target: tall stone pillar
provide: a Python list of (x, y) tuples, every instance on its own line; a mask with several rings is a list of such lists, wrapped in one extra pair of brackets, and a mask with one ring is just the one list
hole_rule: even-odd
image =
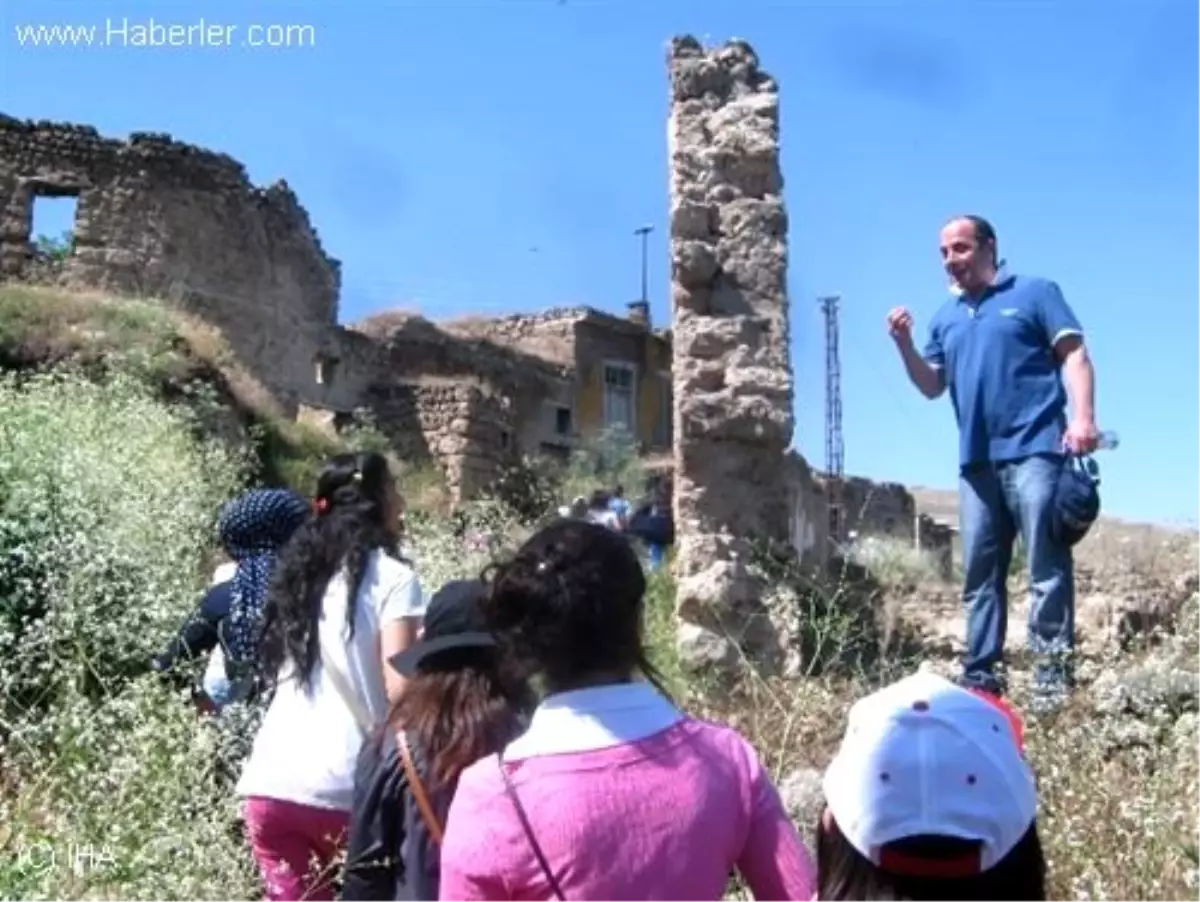
[(774, 635), (761, 604), (762, 590), (747, 568), (755, 538), (788, 541), (789, 511), (784, 452), (790, 444), (794, 425), (787, 290), (787, 222), (779, 157), (779, 103), (776, 83), (760, 69), (753, 48), (739, 40), (708, 50), (690, 36), (672, 40), (669, 57), (672, 98), (669, 128), (673, 323), (674, 432), (677, 607), (681, 656), (691, 664), (728, 662), (735, 654), (729, 636), (756, 658), (775, 650)]

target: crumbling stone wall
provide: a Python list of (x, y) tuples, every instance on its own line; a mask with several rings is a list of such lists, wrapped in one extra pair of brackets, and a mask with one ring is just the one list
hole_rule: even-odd
[(521, 314), (498, 317), (476, 317), (464, 318), (443, 324), (443, 328), (448, 332), (465, 338), (482, 339), (546, 360), (566, 366), (574, 366), (576, 351), (576, 324), (586, 312), (580, 308), (554, 308), (534, 315)]
[(938, 571), (944, 579), (949, 580), (953, 577), (954, 543), (957, 531), (948, 524), (934, 519), (926, 514), (918, 512), (916, 519), (914, 542), (917, 548), (930, 552), (937, 566)]
[(786, 216), (779, 156), (779, 101), (775, 82), (761, 70), (753, 49), (740, 40), (707, 51), (692, 37), (675, 38), (670, 47), (671, 110), (669, 127), (675, 419), (675, 512), (678, 540), (678, 606), (681, 646), (720, 643), (722, 632), (739, 638), (751, 654), (770, 655), (776, 644), (761, 606), (761, 589), (748, 568), (755, 539), (788, 542), (793, 512), (783, 460), (793, 433), (793, 394), (788, 325)]
[(842, 481), (841, 494), (844, 510), (843, 519), (845, 534), (852, 532), (864, 535), (889, 536), (911, 542), (915, 534), (915, 521), (917, 510), (914, 498), (902, 484), (891, 482), (878, 482), (859, 477), (845, 477)]
[(314, 361), (337, 322), (340, 264), (326, 255), (305, 211), (285, 181), (261, 189), (251, 184), (242, 165), (230, 157), (173, 140), (169, 135), (138, 133), (123, 141), (104, 138), (92, 127), (45, 122), (28, 122), (0, 115), (0, 278), (19, 279), (28, 276), (33, 205), (37, 196), (78, 196), (74, 252), (61, 270), (64, 282), (108, 292), (164, 298), (220, 327), (242, 361), (284, 401), (294, 401), (314, 385)]
[(383, 353), (378, 376), (365, 392), (366, 404), (374, 413), (380, 426), (409, 460), (434, 459), (446, 473), (454, 501), (473, 498), (489, 487), (505, 467), (515, 462), (521, 453), (535, 452), (541, 425), (542, 401), (570, 394), (571, 370), (482, 338), (453, 335), (421, 316), (392, 313), (373, 317), (358, 327)]
[[(885, 536), (931, 553), (943, 575), (948, 578), (952, 575), (954, 537), (957, 533), (950, 525), (940, 522), (919, 511), (914, 497), (904, 485), (893, 482), (878, 482), (854, 476), (843, 478), (841, 490), (844, 508), (844, 537), (848, 539), (862, 539)], [(821, 490), (825, 490), (825, 477), (820, 477), (816, 481)]]
[(456, 502), (475, 497), (491, 485), (502, 468), (512, 463), (514, 450), (511, 406), (486, 384), (447, 380), (421, 383), (394, 383), (374, 386), (370, 406), (375, 412), (381, 429), (404, 459), (411, 462), (436, 462), (444, 472), (451, 499)]
[(783, 465), (788, 485), (791, 516), (789, 527), (789, 541), (797, 557), (805, 567), (820, 569), (827, 563), (830, 553), (828, 503), (824, 488), (802, 456), (793, 451), (785, 455)]
[(135, 134), (123, 141), (104, 138), (92, 127), (0, 118), (0, 280), (40, 278), (30, 244), (34, 204), (38, 196), (77, 196), (73, 254), (52, 274), (67, 286), (161, 298), (219, 328), (244, 366), (291, 412), (314, 422), (339, 423), (357, 408), (368, 408), (412, 460), (435, 459), (445, 468), (455, 492), (469, 497), (491, 480), (510, 453), (537, 440), (544, 399), (570, 394), (563, 367), (482, 338), (452, 335), (419, 318), (379, 318), (358, 328), (338, 324), (339, 263), (327, 255), (298, 200), (284, 181), (263, 189), (252, 185), (237, 160), (155, 134)]

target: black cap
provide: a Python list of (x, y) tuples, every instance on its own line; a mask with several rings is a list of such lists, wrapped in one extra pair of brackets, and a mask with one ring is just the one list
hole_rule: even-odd
[(458, 580), (447, 583), (434, 594), (425, 613), (422, 637), (416, 644), (389, 659), (391, 666), (404, 676), (411, 676), (419, 669), (422, 662), (432, 655), (451, 649), (492, 647), (496, 644), (494, 636), (488, 631), (482, 615), (480, 604), (486, 592), (486, 585), (481, 580)]
[(1085, 537), (1099, 516), (1101, 503), (1099, 493), (1100, 476), (1098, 464), (1089, 456), (1068, 455), (1065, 459), (1056, 488), (1051, 524), (1052, 535), (1065, 546), (1073, 546)]

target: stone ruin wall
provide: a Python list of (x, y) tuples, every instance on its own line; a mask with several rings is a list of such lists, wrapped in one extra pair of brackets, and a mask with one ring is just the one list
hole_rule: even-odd
[(572, 365), (575, 361), (576, 323), (583, 312), (572, 308), (555, 308), (538, 314), (528, 315), (520, 314), (494, 318), (466, 318), (443, 324), (443, 328), (452, 334), (466, 338), (487, 339), (499, 345), (565, 365)]
[(231, 157), (175, 141), (167, 135), (138, 133), (125, 140), (107, 139), (89, 126), (19, 120), (0, 115), (0, 281), (40, 277), (30, 247), (35, 198), (77, 196), (74, 249), (57, 276), (64, 286), (122, 295), (160, 298), (220, 329), (237, 357), (289, 410), (309, 422), (336, 428), (355, 408), (368, 408), (403, 452), (416, 460), (436, 460), (446, 471), (454, 496), (469, 497), (494, 477), (521, 439), (533, 440), (534, 427), (526, 422), (541, 412), (543, 399), (563, 394), (561, 373), (538, 360), (480, 338), (453, 335), (432, 326), (386, 330), (339, 326), (340, 263), (326, 254), (304, 208), (284, 181), (262, 189), (251, 184), (243, 166)]
[(514, 464), (522, 452), (535, 448), (541, 426), (542, 401), (570, 395), (570, 369), (552, 364), (485, 338), (451, 334), (442, 326), (416, 315), (382, 314), (359, 326), (382, 354), (378, 378), (365, 388), (364, 404), (374, 412), (380, 427), (407, 460), (437, 462), (445, 472), (452, 499), (456, 501), (479, 495), (505, 467)]
[(795, 451), (790, 451), (784, 458), (783, 465), (788, 487), (789, 508), (791, 513), (788, 534), (789, 543), (803, 566), (811, 571), (820, 571), (828, 564), (831, 553), (828, 504), (824, 486), (803, 457)]
[(772, 655), (778, 645), (761, 605), (762, 589), (747, 570), (754, 538), (786, 542), (794, 527), (793, 488), (783, 461), (793, 433), (793, 396), (786, 283), (788, 255), (779, 150), (779, 99), (775, 82), (760, 69), (754, 51), (741, 40), (706, 50), (692, 37), (673, 39), (669, 54), (671, 105), (669, 130), (672, 290), (674, 316), (675, 478), (674, 506), (677, 529), (677, 596), (681, 646), (702, 645), (721, 650), (709, 659), (732, 656), (733, 649), (723, 635), (732, 635), (754, 655)]
[[(919, 511), (913, 496), (903, 484), (891, 482), (878, 482), (859, 477), (845, 477), (842, 482), (841, 492), (843, 501), (845, 535), (856, 534), (859, 538), (888, 537), (930, 553), (942, 574), (947, 578), (952, 576), (954, 538), (956, 534), (954, 528)], [(825, 477), (818, 477), (817, 481), (823, 493), (825, 489)]]
[(887, 482), (876, 482), (859, 477), (850, 476), (842, 479), (841, 491), (844, 513), (844, 530), (846, 534), (853, 533), (890, 536), (910, 542), (914, 537), (914, 523), (916, 515), (916, 505), (912, 496), (902, 484)]
[(451, 499), (456, 502), (475, 496), (488, 487), (502, 467), (512, 462), (511, 421), (505, 399), (483, 384), (448, 381), (423, 383), (397, 383), (376, 386), (371, 401), (382, 430), (404, 460), (417, 463), (434, 462), (442, 469)]
[[(314, 358), (330, 345), (343, 345), (336, 328), (341, 266), (324, 251), (304, 209), (283, 180), (263, 189), (251, 184), (243, 166), (231, 157), (184, 144), (164, 134), (136, 133), (127, 140), (109, 140), (89, 126), (24, 121), (0, 115), (0, 279), (22, 279), (33, 265), (29, 245), (34, 203), (38, 196), (77, 196), (74, 252), (64, 265), (60, 279), (68, 285), (124, 295), (163, 298), (219, 327), (241, 360), (286, 403), (304, 396), (314, 384)], [(352, 369), (357, 357), (342, 347), (343, 374)]]

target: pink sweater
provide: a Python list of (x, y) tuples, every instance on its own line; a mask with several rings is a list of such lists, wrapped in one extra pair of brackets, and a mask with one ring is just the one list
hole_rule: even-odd
[[(748, 743), (737, 731), (677, 715), (674, 724), (640, 739), (579, 752), (534, 755), (518, 761), (506, 754), (506, 765), (539, 843), (567, 899), (634, 899), (721, 900), (732, 870), (739, 871), (757, 899), (814, 899), (817, 875), (811, 857), (782, 807), (778, 792)], [(469, 766), (462, 776), (449, 813), (441, 856), (440, 898), (464, 900), (550, 899), (554, 897), (504, 787), (496, 755)]]

